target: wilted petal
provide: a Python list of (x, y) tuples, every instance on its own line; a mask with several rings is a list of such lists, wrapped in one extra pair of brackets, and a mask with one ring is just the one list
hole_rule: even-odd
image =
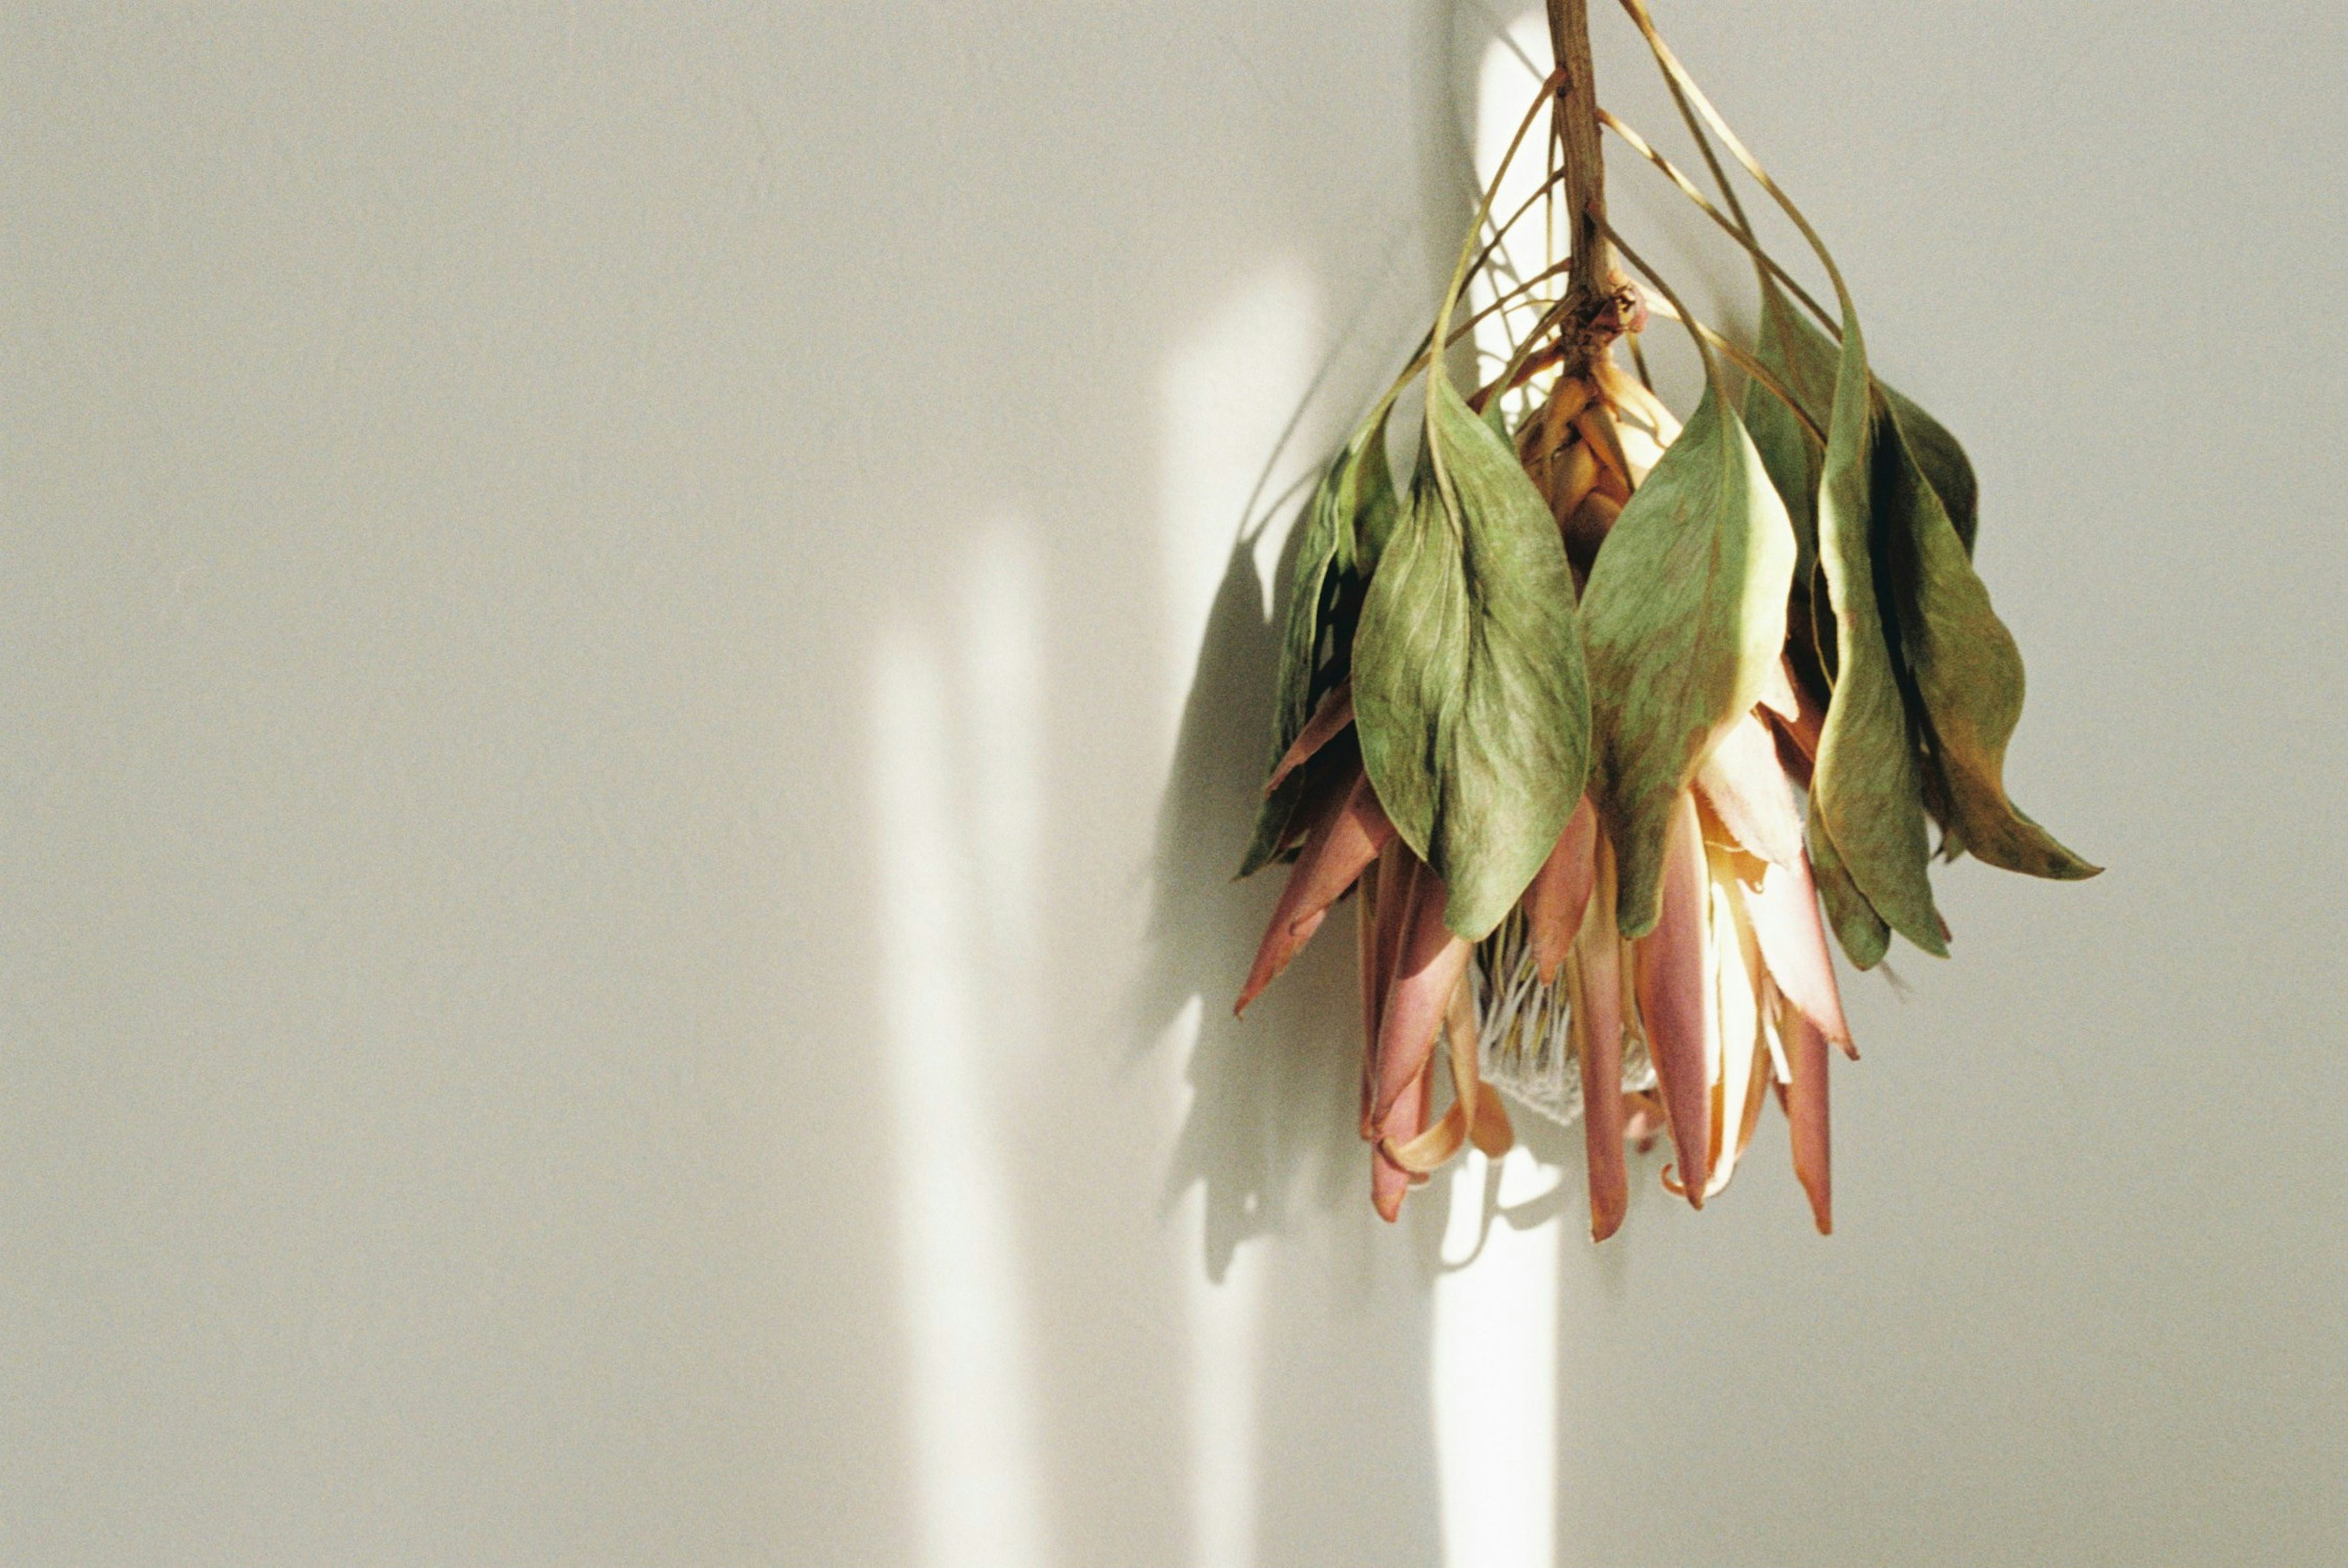
[(1426, 1179), (1406, 1170), (1388, 1155), (1387, 1145), (1406, 1143), (1426, 1128), (1432, 1062), (1430, 1059), (1406, 1086), (1377, 1125), (1377, 1139), (1372, 1149), (1372, 1194), (1374, 1208), (1383, 1220), (1395, 1222), (1404, 1198), (1411, 1185)]
[(1832, 1233), (1828, 1120), (1828, 1071), (1830, 1057), (1827, 1038), (1797, 1007), (1786, 1006), (1778, 1013), (1779, 1032), (1785, 1045), (1791, 1078), (1785, 1095), (1795, 1173), (1809, 1199), (1817, 1226), (1821, 1235)]
[(1410, 1081), (1421, 1076), (1429, 1061), (1452, 995), (1472, 954), (1472, 945), (1450, 931), (1444, 919), (1447, 898), (1442, 884), (1430, 869), (1422, 869), (1397, 964), (1383, 1005), (1376, 1051), (1378, 1089), (1376, 1119), (1383, 1126), (1389, 1110)]
[(1338, 810), (1312, 830), (1277, 904), (1251, 969), (1233, 1009), (1240, 1013), (1287, 965), (1318, 928), (1330, 907), (1350, 887), (1394, 836), (1394, 829), (1379, 804), (1365, 774), (1357, 773)]
[(1710, 1172), (1707, 1054), (1715, 1026), (1714, 991), (1706, 966), (1708, 879), (1698, 817), (1692, 794), (1683, 791), (1673, 811), (1660, 884), (1660, 915), (1654, 930), (1633, 944), (1636, 995), (1666, 1119), (1678, 1156), (1678, 1181), (1693, 1205), (1700, 1209)]
[(1724, 854), (1712, 856), (1710, 889), (1716, 993), (1715, 1032), (1709, 1074), (1712, 1086), (1708, 1128), (1713, 1166), (1704, 1189), (1707, 1198), (1725, 1189), (1757, 1122), (1768, 1084), (1767, 1052), (1761, 1027), (1762, 980), (1757, 944), (1743, 907), (1743, 887)]
[(1643, 1154), (1649, 1151), (1657, 1138), (1665, 1131), (1665, 1119), (1661, 1101), (1654, 1093), (1646, 1091), (1624, 1091), (1620, 1095), (1626, 1142)]
[(1611, 849), (1601, 839), (1595, 847), (1597, 886), (1583, 926), (1566, 963), (1570, 1040), (1581, 1068), (1592, 1241), (1604, 1241), (1618, 1229), (1625, 1215), (1628, 1195), (1625, 1163), (1625, 1102), (1621, 1089), (1622, 1073), (1622, 944), (1615, 927)]
[(1443, 1028), (1455, 1099), (1441, 1119), (1402, 1145), (1382, 1144), (1391, 1161), (1413, 1174), (1428, 1174), (1457, 1154), (1469, 1142), (1488, 1157), (1498, 1159), (1513, 1146), (1513, 1128), (1498, 1095), (1482, 1083), (1479, 1071), (1479, 1028), (1475, 1005), (1464, 975), (1452, 992)]
[(1275, 767), (1263, 790), (1268, 796), (1294, 771), (1354, 723), (1354, 705), (1350, 679), (1341, 682), (1323, 695), (1322, 701)]
[(1768, 709), (1781, 719), (1791, 721), (1798, 719), (1800, 705), (1787, 662), (1781, 658), (1768, 671), (1758, 698), (1760, 705)]
[(1551, 460), (1548, 498), (1553, 517), (1562, 530), (1595, 487), (1600, 465), (1597, 458), (1587, 444), (1577, 440), (1555, 455)]
[[(1774, 726), (1805, 764), (1814, 764), (1821, 740), (1825, 713), (1825, 704), (1803, 683), (1797, 681), (1792, 686), (1797, 706), (1791, 714), (1776, 713), (1773, 715)], [(1806, 776), (1802, 769), (1788, 769), (1798, 781)]]
[(1408, 926), (1419, 876), (1426, 871), (1424, 866), (1398, 835), (1383, 849), (1365, 880), (1375, 896), (1367, 938), (1368, 960), (1364, 976), (1365, 1028), (1359, 1135), (1365, 1140), (1376, 1141), (1377, 1045), (1386, 997), (1400, 959), (1403, 938)]
[(1751, 854), (1776, 865), (1793, 864), (1803, 855), (1803, 820), (1770, 731), (1754, 712), (1746, 712), (1733, 724), (1696, 773), (1695, 786), (1738, 845)]
[(1771, 865), (1746, 904), (1767, 971), (1783, 996), (1829, 1040), (1849, 1048), (1852, 1038), (1843, 1010), (1808, 861), (1805, 855), (1789, 866)]
[(1620, 433), (1611, 411), (1601, 403), (1593, 403), (1583, 409), (1573, 421), (1575, 428), (1621, 488), (1621, 498), (1627, 498), (1629, 486), (1635, 482), (1631, 463), (1622, 445)]
[(1586, 794), (1579, 803), (1551, 854), (1528, 888), (1523, 902), (1529, 934), (1542, 983), (1552, 983), (1584, 919), (1596, 874), (1597, 822), (1593, 806)]

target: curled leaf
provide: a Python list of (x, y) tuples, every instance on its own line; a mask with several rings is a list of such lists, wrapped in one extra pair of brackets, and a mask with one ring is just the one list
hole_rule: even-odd
[(1890, 385), (1878, 379), (1877, 389), (1900, 426), (1910, 454), (1939, 500), (1969, 559), (1973, 551), (1977, 534), (1978, 486), (1970, 460), (1954, 436), (1924, 409)]
[(1888, 953), (1890, 928), (1849, 875), (1819, 814), (1816, 795), (1812, 795), (1807, 825), (1807, 842), (1819, 895), (1828, 921), (1849, 958), (1861, 971), (1873, 968)]
[(1943, 501), (1923, 467), (1897, 406), (1886, 401), (1879, 423), (1876, 494), (1890, 558), (1901, 648), (1927, 724), (1936, 793), (1955, 842), (1988, 864), (2046, 878), (2082, 879), (2099, 870), (2073, 854), (2010, 802), (2002, 779), (2005, 751), (2022, 713), (2024, 670), (2015, 641), (1994, 611)]
[(1870, 476), (1876, 431), (1864, 345), (1856, 318), (1846, 313), (1841, 360), (1818, 501), (1819, 559), (1836, 617), (1838, 667), (1813, 774), (1812, 803), (1849, 876), (1888, 926), (1936, 957), (1947, 952), (1929, 880), (1930, 859), (1917, 749), (1878, 589)]
[[(1333, 458), (1309, 505), (1293, 566), (1276, 691), (1271, 767), (1277, 771), (1330, 688), (1342, 679), (1350, 652), (1350, 630), (1340, 613), (1349, 582), (1356, 588), (1392, 528), (1397, 503), (1385, 451), (1385, 409), (1383, 405)], [(1245, 877), (1280, 856), (1292, 843), (1294, 817), (1303, 801), (1303, 779), (1295, 771), (1276, 775), (1258, 813), (1255, 829), (1239, 875)]]
[(1355, 721), (1365, 764), (1380, 800), (1404, 840), (1430, 864), (1447, 889), (1449, 929), (1472, 941), (1489, 934), (1514, 904), (1551, 851), (1581, 794), (1587, 768), (1590, 716), (1570, 569), (1551, 516), (1507, 442), (1439, 377), (1409, 505), (1385, 546), (1368, 589), (1352, 658)]
[(1794, 545), (1785, 508), (1735, 412), (1708, 386), (1687, 425), (1622, 510), (1592, 567), (1582, 618), (1595, 729), (1591, 790), (1616, 851), (1619, 878), (1618, 917), (1624, 937), (1637, 938), (1655, 927), (1666, 829), (1697, 768), (1728, 728), (1755, 704), (1781, 653)]
[[(1817, 553), (1817, 497), (1823, 452), (1795, 411), (1757, 379), (1748, 385), (1742, 408), (1750, 435), (1775, 487), (1785, 502), (1797, 544), (1795, 579), (1797, 588), (1809, 582)], [(1810, 419), (1823, 427), (1833, 400), (1838, 350), (1798, 313), (1765, 272), (1755, 358), (1796, 398)]]

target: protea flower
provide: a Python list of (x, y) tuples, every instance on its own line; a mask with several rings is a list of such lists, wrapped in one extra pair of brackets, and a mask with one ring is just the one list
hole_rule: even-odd
[[(1282, 857), (1295, 862), (1239, 1000), (1244, 1009), (1357, 887), (1365, 1050), (1360, 1111), (1377, 1213), (1393, 1220), (1409, 1186), (1469, 1143), (1497, 1155), (1513, 1134), (1488, 1074), (1540, 1111), (1585, 1121), (1593, 1235), (1612, 1235), (1627, 1204), (1624, 1145), (1667, 1129), (1675, 1155), (1663, 1181), (1697, 1207), (1725, 1187), (1773, 1091), (1790, 1121), (1794, 1166), (1822, 1232), (1831, 1229), (1827, 1062), (1851, 1045), (1825, 930), (1862, 969), (1882, 959), (1892, 932), (1939, 956), (1949, 936), (1930, 893), (1928, 822), (1940, 825), (1940, 852), (2058, 878), (2094, 874), (2006, 799), (2001, 772), (2021, 703), (2021, 661), (1971, 566), (1977, 487), (1955, 439), (1872, 374), (1847, 288), (1816, 237), (1663, 47), (1638, 0), (1626, 0), (1702, 140), (1707, 125), (1813, 242), (1841, 310), (1831, 318), (1758, 246), (1724, 180), (1725, 215), (1625, 127), (1603, 116), (1738, 239), (1761, 268), (1763, 334), (1749, 353), (1700, 325), (1605, 225), (1581, 7), (1551, 5), (1560, 65), (1517, 136), (1554, 102), (1556, 165), (1572, 233), (1565, 291), (1472, 398), (1454, 388), (1442, 349), (1490, 211), (1488, 191), (1425, 347), (1331, 463), (1311, 505), (1292, 580), (1270, 784), (1242, 876)], [(1610, 267), (1610, 240), (1695, 334), (1706, 386), (1684, 426), (1612, 361), (1616, 339), (1643, 324), (1645, 299)], [(1386, 421), (1404, 384), (1424, 374), (1426, 415), (1407, 496), (1397, 496), (1386, 462)], [(1748, 373), (1742, 415), (1724, 390), (1726, 363)], [(1447, 1060), (1452, 1101), (1435, 1115), (1437, 1055)]]

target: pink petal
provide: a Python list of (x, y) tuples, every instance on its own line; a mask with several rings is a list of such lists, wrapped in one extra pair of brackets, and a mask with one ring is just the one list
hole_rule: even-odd
[(1826, 1038), (1849, 1048), (1852, 1037), (1843, 1010), (1808, 860), (1805, 855), (1791, 866), (1769, 865), (1759, 887), (1747, 893), (1746, 905), (1766, 966), (1779, 992)]
[(1586, 794), (1578, 804), (1551, 854), (1524, 894), (1523, 906), (1540, 979), (1551, 984), (1584, 919), (1596, 875), (1597, 823), (1593, 806)]
[(1818, 1233), (1828, 1235), (1832, 1231), (1828, 1122), (1828, 1069), (1830, 1059), (1827, 1038), (1797, 1008), (1787, 1007), (1779, 1011), (1780, 1030), (1792, 1078), (1785, 1095), (1795, 1173), (1808, 1196)]
[(1348, 678), (1326, 692), (1313, 714), (1277, 764), (1263, 789), (1268, 796), (1296, 769), (1354, 723), (1353, 697)]
[(1406, 1085), (1379, 1123), (1378, 1138), (1372, 1150), (1372, 1194), (1374, 1208), (1383, 1220), (1392, 1223), (1397, 1219), (1401, 1204), (1410, 1186), (1426, 1179), (1406, 1170), (1388, 1155), (1387, 1146), (1398, 1146), (1416, 1137), (1427, 1125), (1432, 1056)]
[(1383, 849), (1374, 868), (1376, 902), (1370, 948), (1373, 967), (1364, 977), (1365, 1030), (1364, 1045), (1360, 1136), (1368, 1141), (1376, 1141), (1377, 1045), (1387, 994), (1401, 958), (1402, 942), (1408, 927), (1423, 865), (1398, 835)]
[(1398, 1096), (1427, 1067), (1455, 987), (1462, 976), (1472, 951), (1471, 944), (1451, 932), (1443, 920), (1447, 898), (1442, 885), (1430, 869), (1420, 870), (1418, 894), (1383, 1008), (1376, 1051), (1378, 1089), (1376, 1120), (1383, 1125)]
[(1621, 1226), (1627, 1209), (1628, 1187), (1625, 1163), (1625, 1110), (1622, 1086), (1622, 945), (1614, 927), (1611, 851), (1601, 847), (1598, 856), (1608, 863), (1598, 874), (1602, 883), (1568, 970), (1570, 1025), (1580, 1059), (1592, 1241), (1604, 1241)]
[(1710, 1171), (1707, 1047), (1715, 1029), (1713, 990), (1705, 962), (1708, 877), (1694, 796), (1682, 793), (1670, 825), (1661, 889), (1661, 915), (1655, 929), (1633, 944), (1634, 987), (1666, 1118), (1678, 1155), (1677, 1179), (1694, 1206), (1700, 1208)]
[(1234, 1007), (1238, 1014), (1288, 965), (1318, 928), (1330, 907), (1348, 890), (1395, 833), (1379, 804), (1365, 774), (1357, 774), (1338, 811), (1312, 830), (1274, 910), (1250, 974)]
[(1803, 821), (1769, 729), (1751, 712), (1735, 721), (1696, 773), (1695, 785), (1737, 845), (1751, 854), (1777, 865), (1789, 865), (1803, 855)]

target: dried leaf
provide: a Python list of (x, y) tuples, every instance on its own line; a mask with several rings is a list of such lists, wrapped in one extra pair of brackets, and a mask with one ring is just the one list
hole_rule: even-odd
[[(1774, 392), (1756, 380), (1748, 384), (1743, 403), (1744, 416), (1752, 439), (1775, 486), (1785, 503), (1797, 544), (1796, 584), (1808, 583), (1817, 554), (1817, 496), (1824, 451), (1798, 417)], [(1791, 392), (1805, 412), (1823, 428), (1832, 405), (1838, 349), (1799, 313), (1765, 272), (1755, 357)]]
[(2024, 686), (2023, 663), (2015, 641), (1994, 610), (1951, 518), (1909, 439), (1904, 415), (1887, 403), (1879, 420), (1876, 495), (1891, 563), (1898, 625), (1904, 658), (1927, 722), (1940, 793), (1955, 841), (1987, 864), (2035, 876), (2068, 880), (2095, 876), (2098, 870), (2072, 853), (2010, 802), (2002, 781), (2004, 754), (2022, 712)]
[(1820, 897), (1837, 938), (1854, 966), (1863, 971), (1873, 968), (1888, 953), (1890, 928), (1849, 875), (1820, 816), (1815, 794), (1811, 798), (1807, 823), (1807, 841)]
[(1947, 955), (1929, 880), (1930, 848), (1921, 798), (1917, 748), (1877, 592), (1871, 477), (1875, 426), (1870, 380), (1858, 322), (1846, 313), (1842, 354), (1819, 490), (1819, 558), (1836, 616), (1838, 664), (1813, 775), (1812, 802), (1849, 877), (1886, 924), (1930, 954)]
[(1432, 866), (1448, 890), (1449, 928), (1473, 941), (1497, 927), (1548, 856), (1581, 795), (1587, 768), (1590, 715), (1570, 569), (1551, 516), (1505, 439), (1439, 377), (1430, 399), (1431, 418), (1407, 507), (1381, 556), (1365, 600), (1352, 661), (1356, 726), (1368, 772), (1400, 835)]
[(1591, 790), (1616, 850), (1620, 885), (1618, 917), (1624, 937), (1636, 938), (1654, 928), (1666, 829), (1697, 768), (1727, 729), (1756, 702), (1782, 650), (1794, 544), (1784, 507), (1735, 412), (1709, 386), (1684, 430), (1623, 509), (1593, 567), (1582, 616), (1595, 731)]
[[(1333, 622), (1343, 583), (1365, 574), (1393, 527), (1397, 503), (1385, 451), (1385, 409), (1382, 406), (1334, 457), (1313, 497), (1294, 561), (1275, 701), (1271, 768), (1276, 769), (1308, 724), (1316, 705), (1342, 675), (1351, 648), (1339, 646), (1344, 630)], [(1280, 856), (1288, 845), (1304, 784), (1300, 772), (1277, 778), (1259, 809), (1254, 834), (1239, 874), (1243, 878)]]
[(1973, 552), (1977, 532), (1978, 486), (1970, 460), (1953, 435), (1917, 404), (1879, 379), (1876, 388), (1896, 417), (1912, 457), (1940, 501), (1969, 559)]

